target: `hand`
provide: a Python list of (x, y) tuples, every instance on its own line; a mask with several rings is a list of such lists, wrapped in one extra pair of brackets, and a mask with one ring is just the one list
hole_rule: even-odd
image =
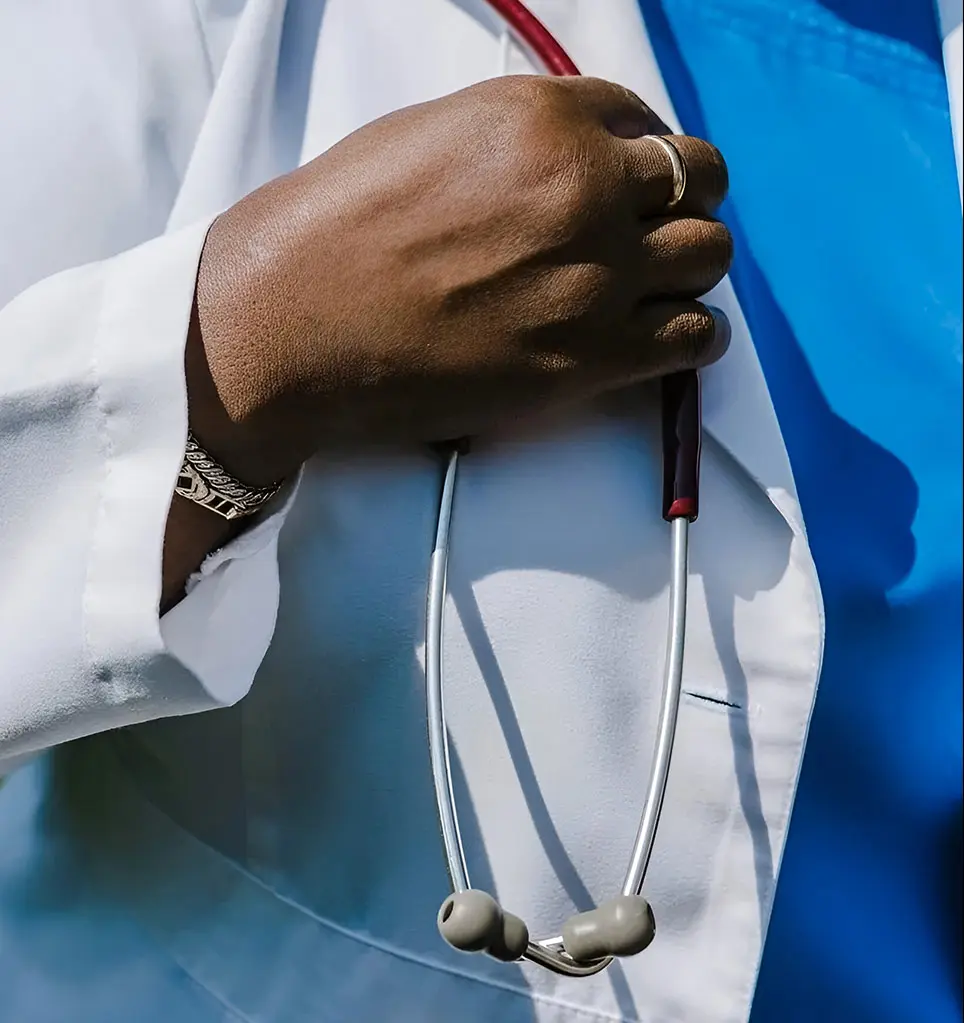
[(188, 352), (188, 383), (192, 424), (198, 439), (238, 477), (253, 484), (272, 482), (291, 473), (319, 448), (430, 441), (478, 434), (548, 404), (578, 400), (643, 379), (708, 364), (724, 353), (730, 333), (723, 316), (694, 300), (719, 282), (731, 264), (732, 244), (727, 228), (711, 217), (726, 191), (726, 167), (715, 148), (695, 138), (673, 138), (687, 168), (686, 194), (668, 216), (673, 168), (662, 146), (639, 136), (666, 130), (643, 103), (625, 89), (597, 79), (499, 78), (384, 117), (351, 135), (314, 161), (256, 191), (216, 219), (204, 246), (197, 288), (196, 317)]

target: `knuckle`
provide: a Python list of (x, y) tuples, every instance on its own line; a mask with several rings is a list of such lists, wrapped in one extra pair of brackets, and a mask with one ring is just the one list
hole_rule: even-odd
[(549, 221), (558, 226), (574, 227), (584, 226), (599, 215), (612, 193), (610, 182), (611, 175), (605, 153), (599, 152), (592, 139), (570, 135), (545, 151), (533, 184), (539, 203)]
[(554, 223), (561, 225), (575, 225), (583, 222), (593, 205), (592, 173), (584, 159), (568, 159), (550, 171), (550, 181), (546, 190), (550, 215)]
[(701, 142), (706, 154), (706, 160), (708, 164), (717, 168), (721, 174), (727, 174), (727, 167), (726, 162), (720, 150), (712, 143), (702, 139)]
[(718, 148), (709, 142), (702, 141), (705, 152), (705, 164), (708, 184), (712, 194), (722, 200), (728, 192), (729, 184), (729, 171), (722, 154)]
[(683, 313), (677, 319), (681, 354), (686, 366), (696, 367), (706, 364), (717, 356), (716, 350), (718, 346), (717, 325), (713, 315), (707, 308), (701, 306)]
[(733, 259), (734, 245), (731, 233), (726, 225), (717, 220), (692, 218), (678, 221), (665, 221), (645, 236), (643, 244), (648, 256), (675, 260), (708, 289), (720, 281), (729, 271)]
[(610, 92), (614, 101), (623, 103), (629, 106), (636, 107), (642, 112), (651, 113), (648, 107), (638, 95), (630, 89), (618, 83), (601, 79), (597, 79), (597, 81), (603, 82)]
[(476, 86), (484, 102), (485, 119), (495, 136), (513, 140), (515, 150), (522, 152), (539, 150), (550, 143), (560, 121), (560, 106), (556, 79), (534, 75), (514, 75), (488, 81)]
[(578, 322), (599, 308), (606, 301), (612, 290), (613, 280), (611, 271), (606, 267), (596, 263), (581, 263), (558, 270), (551, 295), (552, 307), (555, 311), (549, 314), (549, 318), (558, 317), (569, 323)]
[(725, 161), (719, 150), (711, 143), (695, 137), (682, 137), (677, 140), (689, 175), (708, 199), (715, 203), (721, 202), (728, 192), (729, 184), (729, 172)]
[(732, 235), (728, 227), (720, 221), (708, 221), (706, 228), (706, 244), (708, 259), (714, 271), (720, 279), (730, 270), (734, 256), (734, 243)]
[(539, 123), (558, 112), (564, 97), (564, 91), (561, 87), (563, 80), (545, 75), (517, 75), (499, 79), (504, 83), (508, 98), (514, 105), (518, 113), (532, 123)]
[(682, 264), (706, 290), (718, 283), (729, 271), (733, 257), (733, 241), (731, 233), (724, 223), (713, 220), (695, 219), (668, 224), (655, 233), (665, 237), (648, 240), (648, 246), (654, 250), (661, 243), (674, 255), (682, 260)]
[(609, 80), (597, 78), (584, 78), (583, 82), (591, 85), (596, 105), (596, 110), (602, 114), (603, 121), (608, 130), (619, 137), (634, 138), (649, 133), (667, 130), (665, 125), (655, 113), (642, 99), (639, 95), (624, 85)]

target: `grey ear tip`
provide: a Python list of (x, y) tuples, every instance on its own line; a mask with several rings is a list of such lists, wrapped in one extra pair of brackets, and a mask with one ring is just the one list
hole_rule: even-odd
[(585, 962), (610, 956), (624, 957), (638, 954), (650, 944), (655, 936), (655, 920), (649, 903), (641, 896), (621, 895), (603, 904), (594, 910), (574, 916), (564, 925), (562, 934), (564, 946), (569, 955), (577, 962)]
[(520, 959), (528, 946), (529, 936), (525, 923), (517, 916), (504, 912), (492, 896), (480, 890), (471, 889), (451, 894), (441, 905), (437, 920), (439, 932), (445, 941), (455, 949), (465, 952), (483, 952), (501, 961), (510, 962)]
[(513, 914), (503, 911), (502, 938), (500, 952), (496, 957), (508, 961), (515, 961), (521, 958), (527, 949), (529, 942), (529, 933), (527, 925), (521, 918)]
[(501, 929), (502, 914), (495, 900), (484, 891), (470, 889), (452, 894), (443, 902), (438, 915), (438, 928), (444, 940), (455, 948), (462, 951), (482, 951), (491, 943), (497, 931)]

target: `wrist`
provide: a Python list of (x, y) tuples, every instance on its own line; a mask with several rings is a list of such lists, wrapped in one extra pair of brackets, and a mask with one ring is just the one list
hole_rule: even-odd
[(164, 614), (183, 597), (187, 578), (196, 571), (207, 554), (222, 547), (238, 535), (243, 527), (244, 520), (228, 521), (175, 493), (169, 510), (163, 550), (160, 614)]
[(185, 372), (188, 402), (189, 429), (198, 444), (228, 473), (241, 483), (254, 489), (278, 486), (292, 470), (282, 470), (247, 419), (240, 421), (230, 415), (212, 373), (202, 333), (199, 313), (196, 301), (191, 316), (185, 351)]

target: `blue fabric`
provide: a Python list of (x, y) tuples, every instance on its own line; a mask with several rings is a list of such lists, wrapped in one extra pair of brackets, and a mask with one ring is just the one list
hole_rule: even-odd
[(664, 76), (685, 130), (711, 138), (725, 154), (731, 170), (731, 197), (724, 212), (738, 242), (733, 281), (749, 319), (787, 443), (825, 596), (828, 638), (823, 675), (754, 1007), (754, 1023), (960, 1023), (961, 1009), (961, 613), (962, 553), (961, 220), (940, 44), (930, 3), (918, 0), (640, 0)]

